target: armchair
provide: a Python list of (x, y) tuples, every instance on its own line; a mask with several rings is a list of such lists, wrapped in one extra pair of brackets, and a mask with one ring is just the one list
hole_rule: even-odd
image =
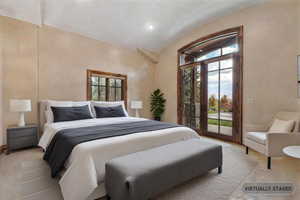
[(249, 147), (250, 148), (267, 156), (268, 160), (267, 168), (271, 170), (271, 157), (279, 157), (284, 155), (282, 149), (287, 146), (296, 145), (300, 145), (300, 112), (280, 112), (275, 115), (274, 119), (287, 120), (294, 120), (295, 124), (292, 130), (292, 133), (272, 133), (267, 130), (256, 132), (248, 132), (244, 139), (244, 144), (246, 147), (246, 154), (248, 154)]

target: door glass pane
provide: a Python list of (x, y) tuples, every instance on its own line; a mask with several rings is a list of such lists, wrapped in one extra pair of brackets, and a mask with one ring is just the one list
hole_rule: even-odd
[(207, 69), (209, 72), (212, 71), (219, 70), (219, 62), (211, 62), (213, 63), (209, 63), (207, 67)]
[(231, 57), (230, 59), (222, 60), (220, 66), (221, 70), (222, 69), (232, 68), (233, 64), (233, 60)]
[(219, 131), (219, 126), (218, 128), (219, 122), (219, 71), (217, 70), (213, 71), (209, 71), (207, 74), (207, 85), (208, 105), (208, 116), (207, 123), (208, 121), (207, 128), (208, 132), (218, 133)]
[(232, 68), (228, 69), (222, 70), (220, 72), (220, 133), (222, 134), (231, 136), (232, 134), (232, 101), (233, 97), (232, 95), (233, 87), (232, 89), (233, 77)]
[(195, 111), (195, 119), (196, 123), (195, 125), (197, 129), (199, 129), (201, 128), (200, 123), (201, 109), (200, 111), (201, 105), (201, 68), (202, 67), (198, 66), (194, 69), (195, 71), (195, 86), (194, 91)]
[(182, 104), (183, 110), (182, 114), (183, 114), (182, 118), (183, 124), (189, 127), (194, 128), (195, 126), (195, 105), (193, 99), (193, 74), (193, 69), (191, 68), (186, 68), (184, 69), (183, 69), (181, 75), (182, 73)]

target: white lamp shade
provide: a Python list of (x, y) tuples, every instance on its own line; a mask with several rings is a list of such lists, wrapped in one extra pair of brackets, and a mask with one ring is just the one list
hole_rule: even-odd
[(31, 110), (31, 101), (29, 100), (21, 100), (13, 99), (11, 100), (10, 101), (10, 111), (13, 112), (30, 112)]
[(143, 105), (142, 101), (131, 101), (131, 108), (134, 109), (142, 109)]

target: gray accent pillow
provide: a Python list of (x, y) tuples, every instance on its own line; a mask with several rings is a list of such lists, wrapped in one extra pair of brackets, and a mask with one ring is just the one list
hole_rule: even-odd
[(88, 105), (84, 106), (72, 107), (52, 107), (51, 105), (51, 111), (52, 109), (54, 120), (52, 121), (56, 122), (71, 121), (87, 119), (91, 119), (93, 118), (90, 113), (90, 109)]
[(126, 113), (125, 115), (122, 105), (118, 105), (120, 106), (109, 106), (105, 107), (99, 106), (94, 106), (94, 107), (96, 114), (96, 118), (101, 118), (118, 117), (126, 117)]

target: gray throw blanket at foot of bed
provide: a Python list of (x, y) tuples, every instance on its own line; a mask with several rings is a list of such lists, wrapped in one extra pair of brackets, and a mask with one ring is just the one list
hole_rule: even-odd
[(66, 129), (58, 131), (47, 148), (46, 152), (44, 156), (44, 160), (48, 162), (50, 166), (51, 170), (51, 176), (54, 177), (63, 169), (65, 163), (72, 151), (74, 147), (78, 144), (85, 142), (112, 137), (120, 136), (143, 132), (165, 129), (169, 128), (180, 127), (180, 125), (169, 123), (161, 122), (150, 120), (143, 121), (133, 122), (116, 124), (104, 125), (99, 125), (95, 126)]

